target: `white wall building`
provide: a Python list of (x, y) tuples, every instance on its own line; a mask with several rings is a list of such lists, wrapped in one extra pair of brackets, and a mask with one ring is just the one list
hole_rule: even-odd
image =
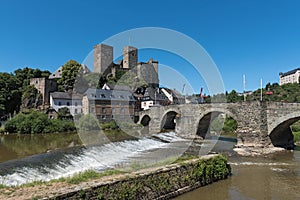
[(50, 93), (50, 106), (57, 111), (61, 108), (67, 107), (70, 111), (70, 114), (74, 116), (74, 115), (82, 113), (82, 95), (69, 93), (67, 92), (52, 92), (54, 93)]
[(300, 72), (300, 68), (299, 68), (283, 73), (281, 73), (279, 74), (280, 78), (280, 85), (283, 85), (289, 83), (299, 83)]

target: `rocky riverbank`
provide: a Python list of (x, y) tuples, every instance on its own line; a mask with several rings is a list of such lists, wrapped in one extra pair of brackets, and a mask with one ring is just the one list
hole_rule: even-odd
[(240, 146), (233, 149), (238, 155), (245, 156), (264, 156), (280, 152), (282, 152), (286, 151), (286, 149), (279, 147), (270, 146), (266, 147), (254, 147), (256, 146), (250, 147)]

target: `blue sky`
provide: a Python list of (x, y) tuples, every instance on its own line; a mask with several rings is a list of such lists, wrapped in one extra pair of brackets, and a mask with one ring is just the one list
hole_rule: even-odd
[[(284, 72), (300, 66), (300, 11), (300, 1), (294, 0), (254, 0), (250, 1), (242, 0), (217, 0), (173, 1), (165, 0), (139, 1), (133, 0), (129, 1), (67, 0), (0, 0), (0, 71), (11, 72), (19, 68), (27, 67), (46, 69), (53, 71), (71, 59), (82, 62), (95, 45), (116, 34), (130, 29), (142, 27), (162, 27), (172, 29), (184, 33), (201, 44), (215, 62), (222, 76), (226, 90), (230, 91), (235, 88), (238, 92), (243, 90), (242, 80), (243, 74), (246, 74), (247, 82), (246, 88), (251, 91), (260, 87), (260, 79), (263, 79), (264, 85), (268, 82), (278, 82), (280, 71)], [(169, 56), (157, 55), (141, 55), (142, 62), (147, 57), (159, 58), (163, 64), (180, 68)], [(194, 90), (198, 92), (202, 81), (198, 77), (188, 76)], [(181, 66), (185, 62), (178, 62)]]

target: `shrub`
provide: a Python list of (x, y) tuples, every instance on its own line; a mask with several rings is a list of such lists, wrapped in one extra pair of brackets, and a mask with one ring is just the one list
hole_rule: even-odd
[(72, 122), (74, 121), (54, 119), (56, 120), (50, 120), (46, 114), (41, 112), (35, 111), (30, 111), (25, 114), (21, 113), (17, 115), (12, 119), (8, 121), (5, 125), (5, 131), (12, 133), (29, 134), (44, 133), (65, 132), (73, 131), (76, 129), (74, 123)]

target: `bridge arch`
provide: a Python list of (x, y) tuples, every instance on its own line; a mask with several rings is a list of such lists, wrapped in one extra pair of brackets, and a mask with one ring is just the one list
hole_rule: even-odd
[(293, 142), (294, 136), (290, 126), (295, 123), (295, 122), (300, 120), (300, 113), (299, 111), (297, 112), (289, 113), (289, 114), (278, 118), (272, 123), (270, 124), (268, 130), (269, 128), (268, 134), (271, 140), (272, 144), (276, 147), (282, 147), (288, 149), (293, 149), (294, 147), (294, 140)]
[(150, 116), (146, 114), (144, 115), (143, 115), (140, 121), (140, 125), (141, 123), (145, 128), (145, 126), (149, 126), (149, 124), (151, 120)]
[(161, 118), (160, 123), (161, 121), (160, 130), (169, 129), (175, 129), (176, 125), (176, 117), (181, 114), (180, 113), (179, 110), (175, 109), (167, 109), (169, 110), (165, 111)]
[[(236, 115), (235, 115), (230, 111), (226, 109), (216, 108), (211, 108), (202, 113), (201, 114), (197, 120), (196, 135), (201, 136), (199, 137), (205, 138), (210, 136), (210, 128), (211, 122), (215, 120), (216, 118), (222, 114), (223, 114), (232, 118), (238, 122), (237, 119), (238, 119)], [(225, 121), (225, 116), (224, 119)], [(224, 121), (223, 122), (224, 124)]]

